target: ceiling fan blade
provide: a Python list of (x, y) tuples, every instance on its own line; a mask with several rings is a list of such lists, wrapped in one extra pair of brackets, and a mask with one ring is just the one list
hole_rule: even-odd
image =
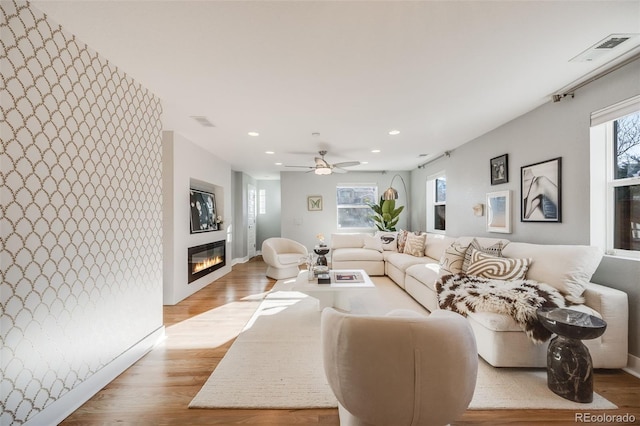
[(345, 162), (342, 162), (334, 164), (334, 167), (347, 167), (360, 165), (360, 162), (358, 161), (349, 161)]
[(285, 167), (302, 168), (315, 169), (315, 166), (306, 166), (290, 165), (285, 165)]
[(332, 167), (332, 172), (339, 173), (347, 173), (348, 171), (344, 169), (337, 167), (334, 165), (333, 169)]

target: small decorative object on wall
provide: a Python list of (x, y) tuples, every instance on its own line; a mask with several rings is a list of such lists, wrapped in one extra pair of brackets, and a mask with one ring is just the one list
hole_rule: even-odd
[(218, 230), (218, 225), (216, 213), (216, 209), (215, 194), (199, 190), (191, 189), (190, 192), (191, 228), (191, 234)]
[(481, 203), (475, 204), (472, 208), (474, 216), (480, 217), (484, 215), (484, 205)]
[(308, 196), (307, 202), (308, 204), (308, 210), (311, 211), (322, 211), (323, 208), (322, 203), (322, 196)]
[(521, 221), (526, 222), (561, 222), (561, 157), (522, 167), (521, 172)]
[(508, 182), (508, 154), (503, 154), (503, 155), (493, 158), (490, 161), (491, 185), (503, 184)]
[(487, 193), (487, 232), (506, 233), (511, 233), (511, 191), (508, 190), (502, 191)]

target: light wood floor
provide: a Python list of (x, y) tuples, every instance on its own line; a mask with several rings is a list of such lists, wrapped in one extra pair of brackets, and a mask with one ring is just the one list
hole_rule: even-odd
[[(92, 398), (64, 421), (62, 425), (108, 425), (112, 424), (149, 425), (338, 425), (337, 409), (289, 410), (208, 410), (187, 408), (189, 403), (210, 375), (256, 307), (261, 294), (269, 290), (275, 282), (265, 277), (266, 266), (259, 257), (249, 262), (234, 266), (232, 272), (175, 306), (165, 306), (164, 313), (167, 339)], [(491, 411), (467, 411), (455, 425), (522, 425), (539, 424), (550, 425), (575, 424), (575, 411), (553, 410), (495, 410)], [(595, 390), (621, 408), (605, 412), (612, 415), (629, 413), (635, 416), (636, 424), (640, 424), (640, 380), (620, 370), (610, 371), (597, 371), (595, 377)], [(603, 413), (595, 410), (594, 415)]]

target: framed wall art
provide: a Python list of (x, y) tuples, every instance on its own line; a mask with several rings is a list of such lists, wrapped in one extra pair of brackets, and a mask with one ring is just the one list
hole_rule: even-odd
[(323, 208), (322, 203), (322, 196), (308, 196), (307, 202), (308, 206), (308, 211), (322, 211)]
[(191, 234), (218, 230), (218, 225), (215, 219), (216, 217), (216, 203), (214, 193), (194, 189), (190, 189), (190, 210), (191, 214), (190, 229)]
[(561, 174), (562, 158), (558, 157), (553, 159), (521, 167), (521, 222), (561, 222), (562, 191), (561, 190)]
[(487, 232), (506, 233), (511, 233), (511, 190), (506, 190), (504, 191), (492, 192), (487, 194), (486, 205), (487, 215)]
[(503, 184), (508, 182), (508, 154), (504, 154), (497, 157), (492, 158), (490, 161), (491, 185)]

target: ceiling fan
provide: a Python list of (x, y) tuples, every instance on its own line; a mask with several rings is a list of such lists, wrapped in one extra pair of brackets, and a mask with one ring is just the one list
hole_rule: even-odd
[(315, 166), (284, 166), (287, 167), (306, 168), (318, 175), (327, 175), (333, 173), (347, 173), (347, 170), (343, 169), (346, 167), (355, 166), (361, 163), (358, 161), (350, 161), (333, 164), (328, 163), (324, 158), (327, 153), (326, 149), (319, 151), (320, 157), (315, 157)]

